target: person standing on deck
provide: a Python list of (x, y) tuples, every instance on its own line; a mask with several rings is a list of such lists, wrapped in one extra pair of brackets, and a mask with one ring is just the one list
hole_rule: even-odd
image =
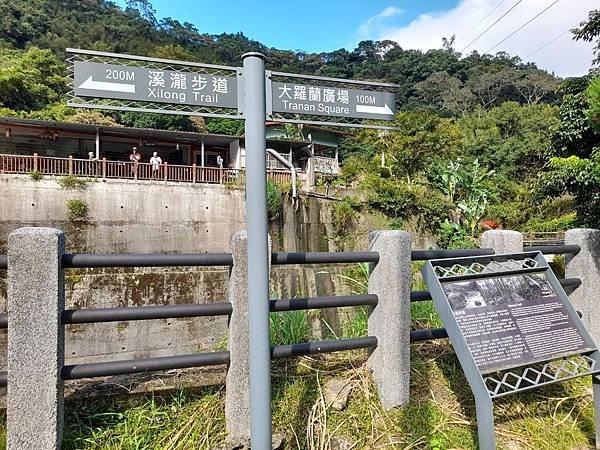
[(150, 163), (152, 167), (152, 178), (158, 178), (160, 169), (160, 167), (162, 164), (162, 160), (158, 154), (157, 152), (153, 152), (153, 156), (150, 159)]
[(141, 159), (141, 154), (138, 152), (137, 147), (134, 146), (130, 155), (129, 154), (129, 158), (132, 163), (132, 173), (135, 179), (136, 178), (137, 178), (138, 173), (138, 169), (139, 163)]

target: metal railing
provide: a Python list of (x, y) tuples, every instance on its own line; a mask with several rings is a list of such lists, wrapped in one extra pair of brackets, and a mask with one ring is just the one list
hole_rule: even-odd
[[(203, 304), (187, 304), (133, 307), (69, 309), (62, 312), (61, 321), (63, 325), (178, 318), (184, 318), (232, 315), (233, 308), (230, 302)], [(207, 353), (70, 365), (65, 365), (60, 373), (65, 380), (150, 372), (155, 371), (228, 364), (230, 360), (229, 351)], [(232, 253), (154, 254), (62, 254), (62, 268), (170, 267), (179, 266), (230, 266), (234, 263)], [(376, 306), (378, 301), (377, 294), (337, 296), (269, 300), (270, 312), (281, 312), (339, 307)], [(329, 340), (275, 346), (271, 348), (272, 359), (376, 347), (377, 339), (374, 335), (360, 338)], [(271, 258), (274, 265), (297, 264), (322, 264), (368, 262), (378, 262), (379, 255), (375, 252), (305, 252), (301, 253), (273, 253)], [(8, 327), (8, 314), (3, 312), (0, 316), (0, 330)], [(7, 269), (7, 255), (0, 255), (0, 269)], [(0, 386), (6, 386), (6, 372), (0, 372)]]
[[(0, 173), (9, 174), (26, 174), (37, 172), (43, 175), (58, 176), (70, 175), (108, 179), (158, 180), (176, 182), (243, 185), (245, 181), (245, 171), (241, 169), (210, 167), (200, 167), (195, 164), (191, 165), (177, 165), (165, 163), (158, 165), (147, 163), (135, 163), (124, 161), (115, 161), (104, 158), (97, 160), (76, 159), (71, 156), (64, 158), (40, 156), (34, 153), (33, 155), (18, 155), (0, 154)], [(268, 169), (267, 173), (270, 180), (277, 183), (291, 182), (291, 174), (286, 170)]]

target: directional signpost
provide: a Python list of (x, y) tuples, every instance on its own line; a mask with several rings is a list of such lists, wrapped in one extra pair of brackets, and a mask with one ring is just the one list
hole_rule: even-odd
[(83, 97), (96, 97), (153, 102), (211, 106), (231, 108), (237, 108), (237, 78), (194, 72), (166, 70), (110, 64), (105, 64), (86, 61), (74, 61), (74, 94)]
[(67, 104), (74, 107), (245, 119), (246, 166), (246, 204), (248, 247), (249, 372), (250, 384), (251, 443), (252, 449), (263, 450), (271, 449), (271, 398), (269, 320), (269, 271), (268, 228), (266, 198), (266, 119), (286, 122), (383, 129), (394, 129), (384, 123), (393, 120), (396, 109), (395, 85), (265, 71), (264, 55), (251, 52), (243, 56), (243, 68), (117, 54), (87, 50), (67, 49), (72, 86)]
[(395, 94), (388, 92), (382, 92), (301, 84), (277, 82), (272, 82), (272, 108), (273, 112), (290, 113), (295, 113), (352, 118), (387, 120), (393, 120), (395, 109)]

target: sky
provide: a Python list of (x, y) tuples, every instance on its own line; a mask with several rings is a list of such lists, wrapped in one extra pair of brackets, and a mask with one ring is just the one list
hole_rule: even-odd
[[(589, 10), (600, 7), (598, 0), (347, 0), (305, 0), (301, 2), (262, 0), (152, 0), (158, 18), (169, 17), (193, 23), (200, 31), (211, 34), (243, 32), (247, 36), (270, 47), (311, 52), (324, 52), (342, 48), (353, 49), (360, 40), (390, 39), (398, 42), (402, 48), (424, 50), (441, 47), (443, 37), (456, 36), (455, 49), (465, 54), (474, 50), (491, 53), (502, 51), (518, 55), (559, 76), (573, 76), (587, 74), (593, 57), (591, 43), (573, 41), (568, 30), (586, 18)], [(528, 25), (524, 24), (546, 8), (550, 7)], [(511, 37), (501, 42), (522, 25), (526, 25)], [(118, 4), (124, 5), (125, 0), (118, 0)]]

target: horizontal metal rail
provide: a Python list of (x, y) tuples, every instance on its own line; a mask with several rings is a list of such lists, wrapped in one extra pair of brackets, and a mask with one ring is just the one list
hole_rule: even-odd
[(7, 260), (7, 256), (5, 255), (0, 255), (0, 269), (6, 269), (8, 264)]
[(420, 342), (430, 340), (441, 339), (449, 337), (445, 328), (435, 328), (433, 329), (424, 329), (414, 330), (410, 332), (410, 343), (416, 342)]
[(377, 346), (378, 342), (376, 337), (372, 336), (367, 337), (348, 339), (320, 341), (288, 345), (282, 345), (271, 347), (271, 354), (273, 359), (292, 357), (316, 354), (343, 351), (366, 348), (373, 348)]
[(62, 314), (62, 324), (94, 323), (123, 321), (179, 318), (211, 316), (230, 315), (232, 311), (232, 307), (231, 303), (224, 303), (190, 304), (164, 305), (157, 306), (85, 309), (65, 310)]
[(7, 372), (0, 372), (0, 387), (6, 387), (7, 385)]
[(380, 255), (376, 252), (300, 252), (296, 253), (273, 253), (271, 259), (272, 264), (277, 265), (300, 264), (317, 264), (340, 263), (374, 262), (378, 262)]
[(62, 258), (62, 265), (66, 268), (99, 268), (122, 267), (154, 267), (197, 266), (229, 266), (233, 264), (233, 259), (231, 253), (192, 253), (190, 254), (64, 254)]
[(578, 245), (546, 245), (542, 246), (531, 246), (525, 247), (524, 251), (528, 252), (532, 252), (539, 251), (543, 254), (577, 254), (581, 251), (581, 247)]
[(178, 369), (228, 364), (230, 360), (230, 356), (229, 352), (224, 351), (222, 352), (200, 353), (198, 354), (162, 357), (94, 363), (71, 365), (64, 365), (62, 371), (62, 378), (67, 380), (129, 374)]
[(270, 312), (276, 312), (315, 309), (339, 307), (349, 307), (356, 306), (377, 305), (378, 301), (377, 295), (373, 294), (368, 295), (346, 296), (333, 296), (325, 297), (303, 298), (280, 300), (270, 300)]
[[(568, 292), (566, 293), (571, 293), (582, 284), (581, 279), (577, 278), (567, 278), (563, 279), (560, 279), (559, 282), (564, 289)], [(431, 296), (430, 291), (411, 291), (410, 296), (410, 301), (413, 302), (427, 301), (432, 300)]]
[(8, 326), (8, 315), (7, 313), (3, 313), (1, 314), (0, 315), (0, 329), (6, 329)]
[(469, 249), (445, 249), (423, 250), (413, 250), (411, 253), (411, 260), (413, 261), (438, 259), (455, 258), (463, 257), (482, 256), (494, 255), (495, 251), (490, 248), (473, 248)]

